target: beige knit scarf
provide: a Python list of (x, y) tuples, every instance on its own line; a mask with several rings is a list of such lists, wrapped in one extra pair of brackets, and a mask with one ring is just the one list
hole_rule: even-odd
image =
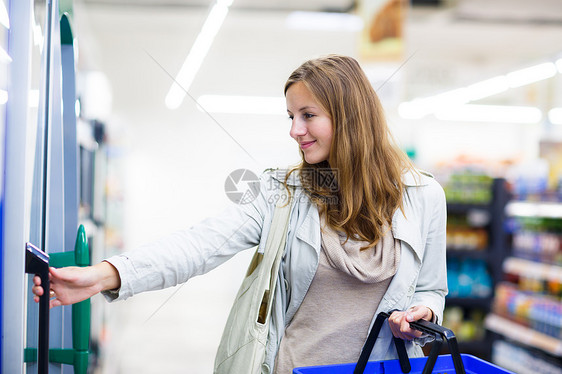
[(328, 262), (331, 266), (340, 270), (352, 276), (365, 283), (375, 283), (383, 281), (393, 276), (397, 271), (400, 260), (400, 244), (399, 240), (393, 237), (392, 232), (388, 226), (384, 227), (383, 232), (385, 233), (373, 249), (365, 250), (359, 250), (368, 244), (365, 241), (349, 240), (345, 243), (346, 237), (345, 233), (335, 231), (327, 225), (324, 216), (321, 217), (322, 238), (322, 242)]

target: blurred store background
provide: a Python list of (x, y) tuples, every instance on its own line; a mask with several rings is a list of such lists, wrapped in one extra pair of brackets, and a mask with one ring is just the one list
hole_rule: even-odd
[[(54, 3), (69, 12), (76, 63), (77, 139), (79, 146), (79, 223), (85, 224), (93, 263), (191, 225), (208, 216), (218, 214), (231, 203), (225, 192), (225, 181), (230, 172), (243, 168), (259, 173), (270, 167), (286, 168), (299, 162), (298, 148), (288, 134), (290, 126), (283, 100), (283, 84), (290, 73), (306, 59), (330, 53), (352, 55), (361, 62), (381, 99), (396, 140), (419, 167), (433, 173), (446, 190), (448, 205), (448, 295), (444, 324), (456, 331), (462, 350), (519, 373), (562, 373), (562, 2), (558, 0), (306, 0), (60, 0)], [(231, 304), (252, 254), (247, 250), (216, 270), (175, 288), (143, 294), (123, 302), (109, 304), (99, 295), (92, 299), (89, 373), (210, 373), (219, 339)], [(30, 32), (32, 41), (31, 86), (38, 85), (47, 1), (34, 1)], [(52, 365), (53, 372), (73, 372), (68, 365)], [(28, 123), (37, 123), (37, 114), (31, 110)], [(2, 1), (14, 11), (16, 1)], [(30, 372), (36, 370), (30, 358)]]

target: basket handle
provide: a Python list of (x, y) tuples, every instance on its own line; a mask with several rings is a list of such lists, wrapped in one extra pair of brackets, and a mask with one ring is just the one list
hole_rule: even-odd
[[(437, 324), (427, 321), (423, 320), (419, 320), (410, 323), (411, 327), (428, 334), (430, 334), (436, 337), (439, 336), (446, 340), (447, 340), (452, 360), (453, 360), (454, 367), (457, 374), (465, 374), (465, 370), (460, 353), (456, 337), (451, 330)], [(434, 354), (436, 359), (438, 352), (434, 353), (432, 348), (430, 355)]]
[[(435, 341), (425, 364), (422, 374), (431, 374), (444, 340), (447, 340), (455, 369), (457, 374), (466, 374), (455, 335), (452, 331), (441, 326), (424, 320), (420, 320), (410, 323), (411, 327), (435, 337)], [(353, 374), (363, 374), (369, 358), (384, 321), (396, 310), (388, 312), (382, 312), (377, 315), (375, 322), (370, 332), (354, 371)], [(394, 342), (398, 355), (400, 366), (403, 373), (409, 373), (411, 368), (403, 340), (393, 337)]]

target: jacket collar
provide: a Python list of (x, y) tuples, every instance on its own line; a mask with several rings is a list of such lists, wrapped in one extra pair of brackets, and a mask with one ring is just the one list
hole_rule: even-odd
[[(398, 239), (407, 243), (412, 248), (416, 255), (420, 260), (423, 256), (423, 249), (421, 235), (414, 219), (409, 219), (406, 217), (415, 214), (409, 205), (408, 197), (404, 196), (404, 213), (399, 208), (395, 213), (392, 220), (392, 230), (394, 238)], [(316, 209), (311, 209), (308, 213), (304, 224), (300, 228), (297, 235), (300, 239), (304, 240), (314, 247), (318, 247), (320, 242), (320, 238), (310, 226), (311, 221), (318, 220), (318, 213)], [(408, 195), (408, 189), (427, 185), (433, 176), (431, 174), (421, 170), (410, 170), (401, 175), (406, 188), (405, 195)], [(282, 169), (268, 169), (267, 172), (271, 173), (272, 177), (279, 182), (283, 183), (287, 171)], [(287, 182), (289, 185), (297, 187), (302, 186), (297, 172), (293, 172), (290, 176)]]

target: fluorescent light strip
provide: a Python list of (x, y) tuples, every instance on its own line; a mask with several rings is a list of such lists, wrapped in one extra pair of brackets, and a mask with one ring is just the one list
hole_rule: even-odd
[(228, 12), (229, 8), (233, 0), (218, 0), (212, 8), (203, 26), (173, 83), (165, 99), (166, 106), (170, 109), (175, 109), (179, 107), (183, 101), (200, 67), (212, 44), (214, 39), (220, 28)]
[(550, 123), (558, 125), (562, 125), (562, 108), (553, 108), (548, 112), (548, 116)]
[(245, 96), (206, 95), (202, 95), (196, 100), (202, 109), (210, 113), (247, 114), (274, 115), (282, 115), (287, 116), (285, 97), (267, 97)]
[(519, 106), (476, 105), (474, 104), (467, 104), (454, 107), (443, 108), (435, 113), (436, 118), (442, 120), (457, 121), (480, 122), (510, 123), (529, 124), (533, 124), (537, 123), (541, 120), (542, 116), (541, 110), (535, 107)]
[(415, 99), (408, 102), (400, 103), (398, 110), (401, 117), (411, 119), (418, 119), (444, 108), (466, 104), (471, 101), (477, 100), (506, 91), (509, 87), (506, 76), (499, 76), (479, 82), (469, 86), (449, 91), (436, 95), (424, 98)]
[(2, 24), (6, 29), (10, 29), (10, 22), (8, 13), (7, 8), (5, 4), (5, 1), (1, 0), (3, 1), (0, 1), (0, 24)]
[(411, 119), (420, 119), (445, 107), (456, 106), (464, 104), (469, 101), (469, 92), (465, 87), (429, 97), (415, 99), (409, 102), (401, 103), (398, 108), (399, 115), (404, 118)]
[(469, 101), (473, 101), (481, 99), (497, 94), (507, 91), (509, 88), (509, 84), (506, 76), (502, 75), (473, 84), (467, 87)]
[(406, 102), (401, 103), (398, 108), (398, 113), (402, 118), (411, 119), (420, 119), (435, 112), (445, 110), (450, 107), (462, 105), (500, 93), (504, 92), (511, 88), (519, 87), (525, 85), (549, 78), (555, 75), (557, 69), (562, 72), (562, 58), (555, 62), (557, 63), (548, 62), (495, 77), (461, 88), (449, 91), (436, 95), (416, 99)]
[(519, 87), (540, 81), (551, 77), (555, 75), (557, 70), (555, 64), (551, 62), (548, 62), (512, 72), (506, 75), (508, 83), (511, 88)]
[(299, 11), (294, 11), (289, 14), (285, 22), (285, 26), (289, 29), (300, 30), (329, 31), (344, 31), (355, 32), (363, 29), (363, 20), (358, 16), (350, 14), (342, 13), (315, 12)]

